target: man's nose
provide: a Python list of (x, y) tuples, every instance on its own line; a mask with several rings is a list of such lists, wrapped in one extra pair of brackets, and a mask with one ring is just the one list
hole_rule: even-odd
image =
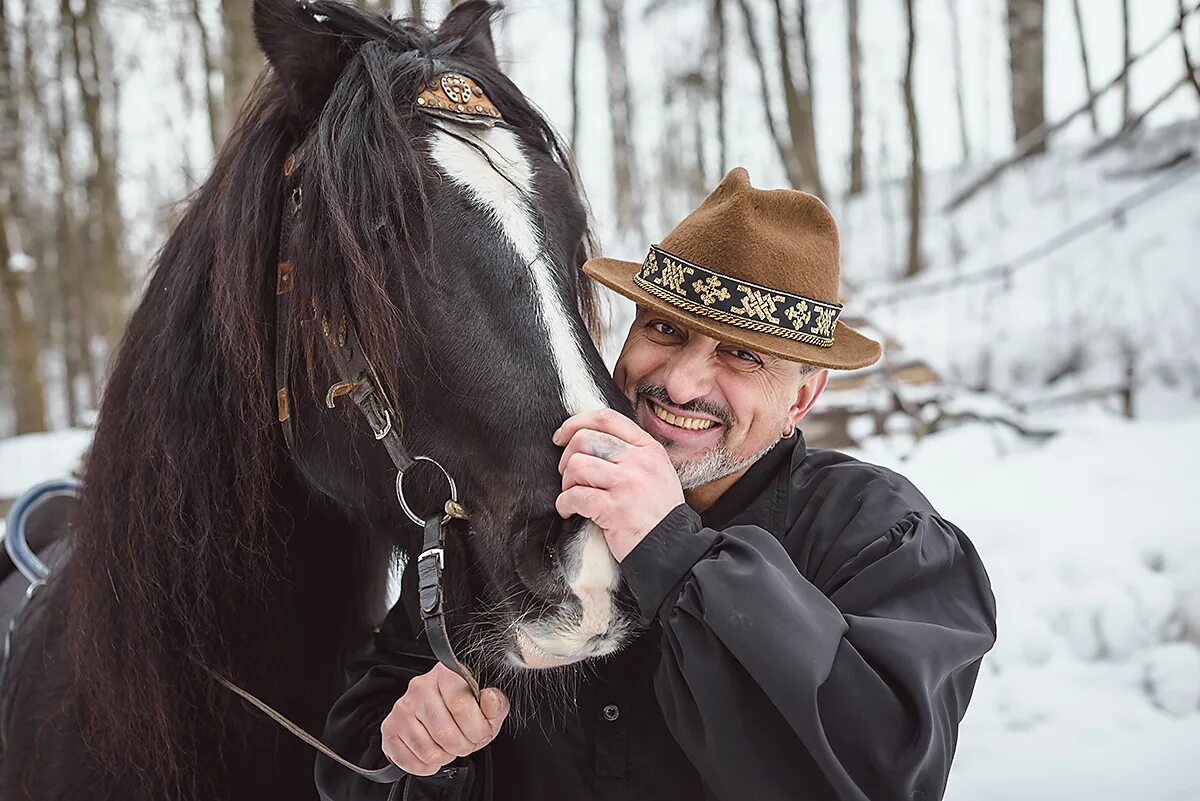
[(676, 405), (683, 405), (706, 395), (712, 390), (713, 380), (711, 358), (697, 350), (684, 347), (667, 367), (663, 385), (671, 399)]

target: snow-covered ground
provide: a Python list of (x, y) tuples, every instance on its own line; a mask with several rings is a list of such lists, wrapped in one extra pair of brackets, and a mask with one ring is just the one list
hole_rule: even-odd
[(858, 455), (891, 466), (910, 477), (944, 515), (969, 533), (989, 570), (998, 604), (998, 643), (983, 665), (975, 698), (964, 722), (948, 795), (951, 801), (1008, 801), (1012, 799), (1164, 800), (1200, 798), (1200, 526), (1193, 505), (1200, 464), (1200, 413), (1154, 422), (1129, 422), (1097, 412), (1058, 418), (1063, 433), (1039, 447), (1019, 442), (1007, 428), (973, 425), (935, 435), (914, 447), (897, 441), (868, 443)]
[[(1129, 422), (1101, 412), (1074, 412), (1038, 422), (1063, 432), (1042, 445), (1023, 441), (1006, 428), (975, 423), (913, 442), (901, 435), (868, 442), (856, 455), (894, 468), (911, 478), (943, 514), (968, 532), (986, 562), (999, 606), (999, 639), (986, 661), (964, 725), (948, 794), (949, 801), (1062, 801), (1178, 801), (1200, 799), (1200, 528), (1193, 505), (1200, 462), (1200, 408), (1175, 406), (1160, 420)], [(0, 439), (0, 498), (25, 485), (71, 471), (88, 440), (87, 431)]]

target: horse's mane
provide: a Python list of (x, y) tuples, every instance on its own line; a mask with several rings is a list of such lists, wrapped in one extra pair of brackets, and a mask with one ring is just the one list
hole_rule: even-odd
[[(279, 76), (269, 68), (258, 81), (208, 180), (197, 190), (162, 250), (140, 306), (133, 314), (103, 397), (95, 438), (84, 468), (85, 489), (71, 558), (64, 570), (67, 647), (86, 744), (103, 764), (159, 797), (195, 795), (197, 763), (212, 753), (209, 739), (233, 735), (245, 709), (222, 721), (231, 702), (200, 666), (253, 682), (267, 663), (257, 636), (271, 625), (271, 604), (288, 591), (286, 535), (297, 524), (283, 499), (338, 514), (297, 484), (275, 425), (270, 351), (279, 227), (286, 200), (282, 172), (287, 156), (304, 141), (303, 203), (294, 233), (297, 309), (313, 308), (318, 316), (353, 308), (359, 336), (381, 370), (389, 370), (399, 329), (419, 316), (405, 306), (404, 281), (420, 277), (421, 254), (431, 235), (424, 154), (412, 100), (438, 58), (462, 65), (484, 84), (518, 136), (569, 165), (566, 152), (545, 120), (494, 65), (463, 52), (467, 34), (442, 37), (419, 26), (373, 17), (333, 2), (315, 2), (308, 7), (355, 49), (316, 119), (303, 119)], [(311, 367), (325, 345), (317, 324), (291, 327)], [(579, 309), (594, 332), (597, 318), (591, 283), (579, 275)]]

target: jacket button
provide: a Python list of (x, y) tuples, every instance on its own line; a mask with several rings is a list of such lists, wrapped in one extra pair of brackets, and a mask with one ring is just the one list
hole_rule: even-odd
[(602, 711), (603, 716), (606, 721), (614, 721), (618, 719), (620, 712), (619, 707), (610, 703), (604, 707)]

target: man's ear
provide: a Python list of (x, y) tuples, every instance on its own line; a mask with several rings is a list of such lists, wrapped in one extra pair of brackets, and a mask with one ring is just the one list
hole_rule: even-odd
[(463, 44), (455, 49), (455, 53), (468, 56), (498, 67), (494, 43), (491, 31), (491, 21), (500, 8), (485, 0), (468, 0), (454, 7), (438, 28), (436, 37), (439, 42), (446, 42), (459, 37)]
[(807, 415), (827, 385), (829, 378), (829, 373), (827, 369), (821, 368), (814, 373), (806, 376), (798, 390), (795, 400), (788, 413), (788, 423), (794, 427)]
[(260, 47), (285, 88), (296, 115), (305, 122), (315, 118), (328, 99), (339, 76), (354, 52), (346, 38), (322, 24), (306, 2), (294, 0), (254, 0), (253, 16), (255, 35)]

